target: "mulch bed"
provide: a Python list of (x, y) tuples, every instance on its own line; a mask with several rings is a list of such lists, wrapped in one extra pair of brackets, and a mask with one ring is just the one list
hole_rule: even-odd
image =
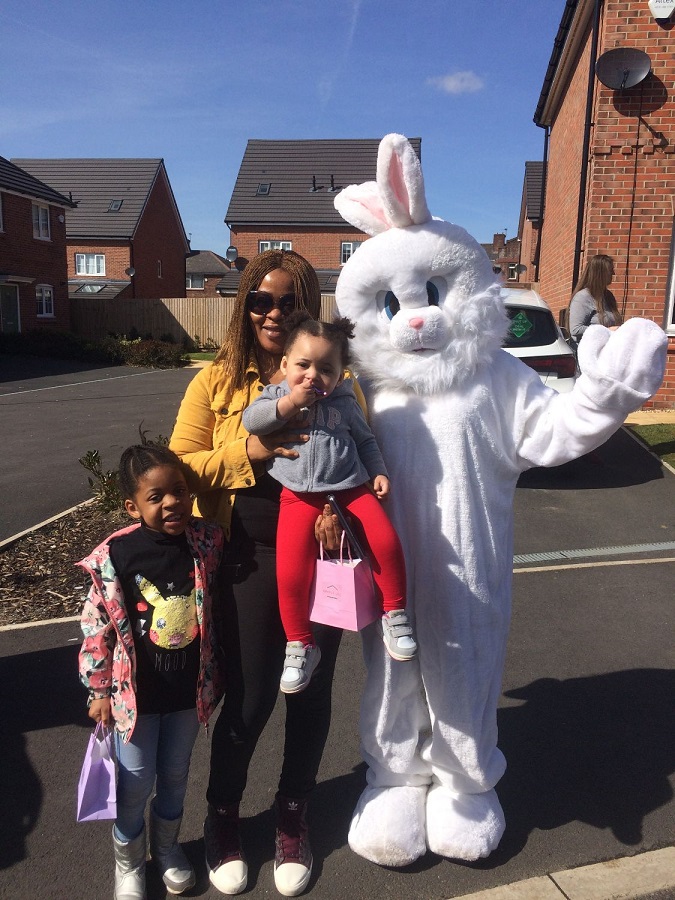
[(122, 510), (106, 514), (94, 503), (83, 505), (60, 519), (0, 549), (0, 626), (79, 615), (86, 594), (89, 588), (89, 580), (84, 571), (74, 565), (113, 531), (130, 523), (129, 517)]

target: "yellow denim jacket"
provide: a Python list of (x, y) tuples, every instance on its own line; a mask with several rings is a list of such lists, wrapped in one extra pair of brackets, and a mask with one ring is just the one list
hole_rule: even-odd
[[(221, 366), (212, 364), (201, 369), (189, 385), (181, 403), (169, 446), (188, 468), (187, 478), (190, 489), (196, 496), (193, 508), (194, 515), (219, 523), (229, 540), (232, 512), (237, 490), (252, 486), (265, 469), (264, 463), (258, 463), (254, 471), (246, 452), (246, 441), (248, 434), (242, 423), (243, 410), (255, 400), (263, 389), (255, 360), (251, 359), (246, 374), (244, 387), (234, 391)], [(356, 381), (354, 387), (357, 398), (365, 411), (365, 399)]]

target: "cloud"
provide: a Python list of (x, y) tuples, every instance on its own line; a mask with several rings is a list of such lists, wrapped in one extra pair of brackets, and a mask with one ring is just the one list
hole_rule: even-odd
[(359, 19), (362, 0), (351, 0), (351, 8), (347, 32), (343, 50), (331, 71), (324, 74), (317, 83), (317, 89), (321, 105), (325, 106), (331, 98), (335, 84), (347, 63), (354, 39)]
[(434, 77), (427, 79), (427, 83), (446, 93), (455, 95), (478, 92), (484, 88), (484, 80), (471, 71), (462, 71), (442, 76)]

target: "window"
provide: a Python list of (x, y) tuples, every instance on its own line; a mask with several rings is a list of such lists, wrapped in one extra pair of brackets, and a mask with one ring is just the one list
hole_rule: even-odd
[(76, 269), (76, 275), (105, 275), (105, 255), (92, 253), (75, 253)]
[(268, 241), (259, 241), (259, 252), (263, 252), (271, 249), (278, 250), (292, 250), (292, 242), (288, 241), (274, 240)]
[(106, 284), (92, 283), (87, 283), (77, 288), (76, 293), (97, 293), (103, 290)]
[(508, 264), (508, 280), (516, 281), (518, 277), (517, 264)]
[(49, 285), (41, 284), (36, 286), (37, 314), (38, 317), (54, 317), (53, 288)]
[(115, 212), (120, 210), (123, 204), (123, 200), (118, 200), (114, 199), (110, 201), (108, 211)]
[(360, 247), (363, 242), (361, 241), (357, 242), (353, 241), (351, 242), (342, 242), (341, 247), (341, 264), (345, 264), (354, 252)]
[(33, 232), (34, 238), (48, 240), (50, 239), (50, 226), (49, 207), (33, 203), (32, 206)]
[(271, 188), (271, 183), (259, 183), (256, 193), (256, 195), (265, 196), (269, 195)]
[(188, 273), (186, 276), (186, 288), (195, 290), (196, 289), (204, 289), (205, 278), (203, 275), (193, 274)]

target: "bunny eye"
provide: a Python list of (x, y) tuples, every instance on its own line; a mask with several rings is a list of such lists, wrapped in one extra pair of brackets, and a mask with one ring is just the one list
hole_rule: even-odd
[(439, 306), (439, 291), (437, 286), (433, 282), (429, 281), (426, 284), (426, 288), (427, 292), (428, 302), (430, 306)]
[(400, 304), (398, 299), (393, 292), (389, 291), (386, 294), (384, 301), (384, 310), (387, 316), (391, 320), (400, 311)]

